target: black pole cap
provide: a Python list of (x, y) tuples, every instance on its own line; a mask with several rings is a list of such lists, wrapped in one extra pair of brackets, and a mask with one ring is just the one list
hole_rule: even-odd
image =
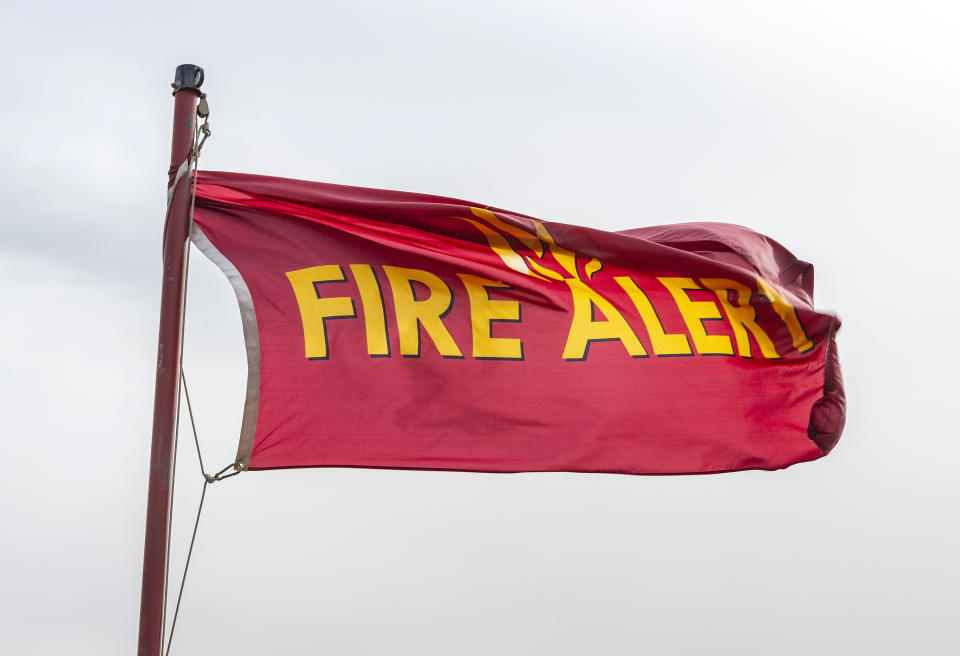
[(199, 89), (204, 81), (204, 72), (202, 68), (198, 66), (190, 64), (183, 64), (176, 67), (175, 80), (172, 84), (174, 95), (180, 91), (186, 89), (193, 90), (199, 93)]

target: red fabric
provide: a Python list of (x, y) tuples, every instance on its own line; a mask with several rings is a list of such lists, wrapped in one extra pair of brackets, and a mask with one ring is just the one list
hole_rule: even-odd
[[(492, 208), (493, 223), (472, 209), (486, 207), (449, 198), (228, 173), (201, 172), (197, 188), (195, 224), (240, 273), (252, 296), (260, 345), (259, 402), (250, 469), (314, 466), (379, 467), (503, 472), (534, 471), (616, 472), (638, 474), (702, 473), (749, 469), (775, 469), (821, 457), (835, 445), (844, 423), (844, 400), (834, 339), (840, 320), (813, 309), (812, 268), (774, 241), (747, 228), (717, 223), (694, 223), (612, 232), (542, 221), (543, 234), (576, 256), (574, 276), (541, 238), (522, 241), (517, 235), (538, 233), (532, 218)], [(422, 326), (419, 357), (403, 357), (399, 344), (397, 310), (384, 266), (428, 271), (443, 280), (453, 295), (452, 309), (440, 319), (464, 357), (446, 359)], [(711, 301), (721, 318), (702, 322), (706, 335), (726, 337), (735, 355), (700, 354), (677, 301), (660, 278), (689, 278), (702, 288), (704, 280), (727, 279), (751, 289), (757, 324), (780, 357), (764, 357), (753, 332), (748, 332), (750, 357), (737, 349), (733, 323), (714, 291), (691, 289), (681, 292), (702, 311)], [(618, 311), (637, 337), (647, 357), (632, 357), (622, 340), (592, 341), (584, 359), (563, 359), (574, 315), (573, 283), (510, 269), (477, 224), (502, 236), (513, 253), (568, 280), (575, 277)], [(314, 285), (318, 298), (352, 298), (357, 317), (326, 319), (327, 359), (306, 358), (304, 324), (288, 272), (325, 265), (342, 266), (345, 280)], [(473, 357), (473, 321), (486, 331), (486, 318), (476, 319), (462, 277), (464, 273), (510, 286), (489, 289), (488, 299), (517, 301), (522, 320), (492, 322), (489, 336), (522, 341), (523, 360), (490, 360)], [(365, 329), (366, 312), (350, 265), (371, 265), (382, 293), (390, 356), (371, 357)], [(649, 299), (666, 333), (685, 336), (691, 355), (657, 355), (646, 323), (616, 277), (630, 277)], [(804, 353), (769, 297), (760, 295), (759, 278), (791, 307), (811, 343)], [(429, 297), (425, 285), (412, 283), (416, 301)], [(600, 323), (611, 319), (596, 308), (588, 319)], [(536, 241), (545, 249), (541, 257), (530, 247)]]

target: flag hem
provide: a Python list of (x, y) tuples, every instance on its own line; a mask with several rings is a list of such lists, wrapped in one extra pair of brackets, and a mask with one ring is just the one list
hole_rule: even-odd
[(200, 228), (195, 223), (191, 226), (190, 239), (202, 253), (224, 273), (234, 290), (240, 311), (247, 359), (248, 371), (244, 407), (236, 463), (247, 469), (254, 443), (259, 403), (260, 373), (260, 347), (257, 321), (251, 294), (242, 276), (237, 269), (210, 241)]

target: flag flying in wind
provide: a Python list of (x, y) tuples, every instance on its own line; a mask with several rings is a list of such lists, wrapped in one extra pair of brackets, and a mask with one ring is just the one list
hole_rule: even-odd
[(229, 173), (199, 173), (192, 240), (230, 278), (240, 305), (250, 372), (237, 462), (250, 469), (332, 466), (465, 470), (494, 472), (563, 471), (668, 474), (780, 468), (821, 457), (835, 445), (843, 426), (845, 406), (835, 341), (839, 319), (813, 309), (813, 269), (771, 239), (743, 227), (717, 223), (692, 223), (610, 232), (547, 221), (451, 198)]

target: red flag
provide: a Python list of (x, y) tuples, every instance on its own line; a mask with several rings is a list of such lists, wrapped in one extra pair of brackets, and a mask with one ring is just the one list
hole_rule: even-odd
[(535, 471), (615, 472), (641, 474), (694, 473), (780, 468), (826, 455), (840, 437), (845, 406), (835, 341), (839, 319), (813, 310), (813, 269), (773, 240), (743, 227), (716, 223), (693, 223), (610, 232), (550, 222), (451, 198), (228, 173), (200, 173), (192, 239), (228, 276), (239, 296), (250, 374), (237, 462), (250, 469), (320, 466), (380, 467), (501, 472)]

